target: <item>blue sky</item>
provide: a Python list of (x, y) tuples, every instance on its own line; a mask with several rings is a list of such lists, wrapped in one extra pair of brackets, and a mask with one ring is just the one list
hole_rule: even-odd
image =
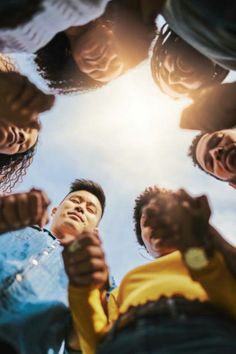
[[(188, 101), (174, 101), (162, 94), (152, 81), (147, 61), (125, 75), (103, 88), (90, 93), (65, 97), (58, 97), (54, 109), (48, 113), (43, 114), (41, 119), (43, 126), (37, 153), (32, 165), (29, 169), (23, 183), (18, 186), (17, 191), (24, 191), (33, 186), (41, 188), (47, 193), (52, 202), (51, 207), (57, 205), (67, 192), (70, 182), (77, 178), (87, 178), (99, 182), (104, 188), (107, 198), (107, 208), (100, 226), (100, 232), (111, 271), (118, 283), (127, 271), (139, 264), (145, 263), (150, 257), (137, 244), (133, 230), (132, 214), (135, 197), (148, 186), (153, 184), (172, 189), (183, 187), (195, 195), (204, 193), (209, 196), (212, 207), (212, 222), (231, 242), (235, 243), (236, 217), (236, 192), (225, 184), (210, 177), (192, 166), (190, 159), (186, 156), (188, 148), (195, 133), (178, 129), (179, 114)], [(32, 69), (31, 60), (20, 54), (17, 61), (20, 67), (39, 87), (42, 83)]]

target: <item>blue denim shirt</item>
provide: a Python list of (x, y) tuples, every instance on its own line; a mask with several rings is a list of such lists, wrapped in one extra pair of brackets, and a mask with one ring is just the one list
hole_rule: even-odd
[(67, 278), (64, 270), (63, 261), (61, 255), (62, 249), (58, 241), (45, 230), (41, 231), (38, 229), (28, 227), (22, 230), (0, 234), (0, 337), (11, 344), (22, 354), (55, 354), (59, 352), (62, 342), (65, 337), (68, 324), (70, 317), (67, 302)]

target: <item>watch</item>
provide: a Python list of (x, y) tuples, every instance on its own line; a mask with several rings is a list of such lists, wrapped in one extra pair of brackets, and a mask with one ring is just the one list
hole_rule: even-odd
[(209, 260), (206, 253), (204, 249), (200, 247), (191, 247), (183, 255), (185, 262), (190, 269), (195, 270), (200, 270), (205, 267), (209, 264)]

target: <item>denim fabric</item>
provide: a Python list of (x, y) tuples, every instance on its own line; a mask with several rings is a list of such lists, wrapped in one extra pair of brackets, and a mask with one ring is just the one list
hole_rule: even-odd
[(191, 318), (181, 316), (176, 319), (169, 319), (161, 318), (157, 319), (145, 318), (137, 320), (135, 325), (131, 325), (121, 331), (107, 337), (105, 341), (98, 350), (96, 354), (175, 354), (236, 354), (236, 331), (235, 324), (224, 320), (213, 318), (207, 318), (198, 316)]
[(65, 337), (66, 328), (70, 318), (67, 303), (67, 278), (64, 269), (61, 254), (62, 249), (57, 240), (52, 237), (48, 232), (39, 230), (35, 228), (26, 228), (21, 230), (0, 235), (0, 335), (1, 339), (5, 340), (15, 347), (22, 354), (55, 354), (59, 352), (62, 342)]
[(205, 0), (166, 0), (163, 11), (163, 15), (170, 28), (174, 30), (179, 36), (204, 55), (223, 66), (229, 69), (236, 70), (236, 0), (230, 0), (219, 1)]

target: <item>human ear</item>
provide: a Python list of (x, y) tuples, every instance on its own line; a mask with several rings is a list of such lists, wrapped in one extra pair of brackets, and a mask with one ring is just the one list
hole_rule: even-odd
[(54, 207), (51, 212), (51, 216), (54, 216), (57, 210), (57, 207)]

